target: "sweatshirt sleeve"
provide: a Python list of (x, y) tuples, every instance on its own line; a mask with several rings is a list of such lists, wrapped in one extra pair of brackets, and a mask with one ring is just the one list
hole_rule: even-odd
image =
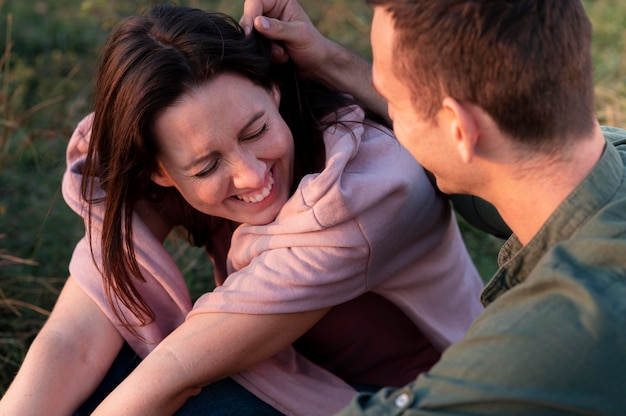
[(348, 404), (357, 392), (349, 385), (335, 375), (311, 362), (300, 354), (290, 347), (272, 357), (232, 377), (236, 381), (252, 393), (284, 414), (297, 416), (302, 415), (305, 408), (307, 416), (326, 416), (336, 413)]
[[(359, 110), (355, 110), (325, 132), (326, 164), (322, 172), (305, 176), (275, 220), (267, 225), (241, 225), (234, 234), (228, 258), (229, 276), (225, 283), (197, 301), (191, 314), (210, 312), (253, 313), (291, 313), (333, 306), (349, 301), (369, 291), (397, 297), (396, 303), (420, 303), (414, 297), (418, 291), (430, 294), (444, 281), (456, 284), (463, 277), (466, 253), (453, 223), (449, 205), (436, 193), (421, 167), (383, 127), (370, 124)], [(420, 311), (429, 310), (431, 302), (426, 302)]]
[[(419, 304), (418, 291), (425, 298), (438, 296), (433, 286), (442, 281), (458, 283), (464, 274), (456, 273), (452, 279), (445, 279), (446, 267), (463, 267), (452, 256), (442, 257), (439, 252), (451, 253), (457, 245), (445, 247), (450, 233), (450, 209), (436, 194), (420, 165), (405, 152), (386, 129), (368, 123), (359, 110), (344, 115), (341, 122), (329, 128), (325, 134), (326, 166), (322, 172), (305, 176), (274, 222), (260, 226), (241, 225), (234, 234), (229, 255), (229, 276), (223, 285), (199, 299), (188, 316), (214, 312), (271, 314), (303, 311), (338, 305), (353, 299), (368, 291), (392, 293), (412, 304)], [(300, 414), (302, 409), (319, 409), (319, 414), (332, 414), (356, 393), (336, 376), (309, 362), (290, 347), (276, 356), (237, 375), (235, 379), (256, 395), (287, 414)], [(423, 263), (430, 258), (437, 262), (436, 266)], [(431, 302), (419, 306), (431, 310)], [(437, 315), (438, 309), (433, 309), (427, 316)], [(418, 270), (424, 270), (423, 276), (416, 276)]]

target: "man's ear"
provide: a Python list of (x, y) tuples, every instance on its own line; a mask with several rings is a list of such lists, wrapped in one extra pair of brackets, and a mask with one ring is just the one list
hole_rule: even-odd
[(442, 102), (442, 106), (446, 111), (447, 116), (451, 118), (449, 122), (451, 136), (461, 158), (464, 163), (471, 163), (475, 154), (478, 137), (478, 128), (477, 123), (472, 112), (461, 103), (455, 99), (447, 96)]
[(170, 187), (174, 186), (174, 184), (168, 175), (165, 175), (162, 170), (162, 167), (159, 165), (156, 170), (152, 172), (151, 176), (151, 180), (157, 184), (158, 185), (164, 187)]

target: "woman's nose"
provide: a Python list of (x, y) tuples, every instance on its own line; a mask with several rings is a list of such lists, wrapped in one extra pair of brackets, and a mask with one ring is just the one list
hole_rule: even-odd
[(264, 183), (267, 172), (265, 163), (255, 157), (244, 157), (237, 161), (233, 166), (233, 183), (236, 188), (241, 189), (259, 189)]

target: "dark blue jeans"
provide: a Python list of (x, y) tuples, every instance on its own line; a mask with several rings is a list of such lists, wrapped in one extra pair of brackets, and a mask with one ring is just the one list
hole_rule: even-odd
[[(227, 378), (205, 387), (200, 394), (189, 399), (181, 409), (177, 412), (175, 416), (195, 416), (199, 415), (224, 416), (236, 415), (241, 416), (274, 416), (282, 414), (258, 398), (231, 379)], [(102, 382), (93, 394), (77, 411), (74, 416), (89, 415), (99, 404), (121, 381), (128, 376), (141, 360), (127, 344), (125, 344)]]

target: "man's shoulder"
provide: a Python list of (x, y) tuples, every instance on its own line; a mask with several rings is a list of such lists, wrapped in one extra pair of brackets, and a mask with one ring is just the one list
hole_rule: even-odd
[(626, 130), (617, 127), (607, 126), (602, 126), (601, 129), (603, 133), (605, 138), (616, 147), (626, 145)]

